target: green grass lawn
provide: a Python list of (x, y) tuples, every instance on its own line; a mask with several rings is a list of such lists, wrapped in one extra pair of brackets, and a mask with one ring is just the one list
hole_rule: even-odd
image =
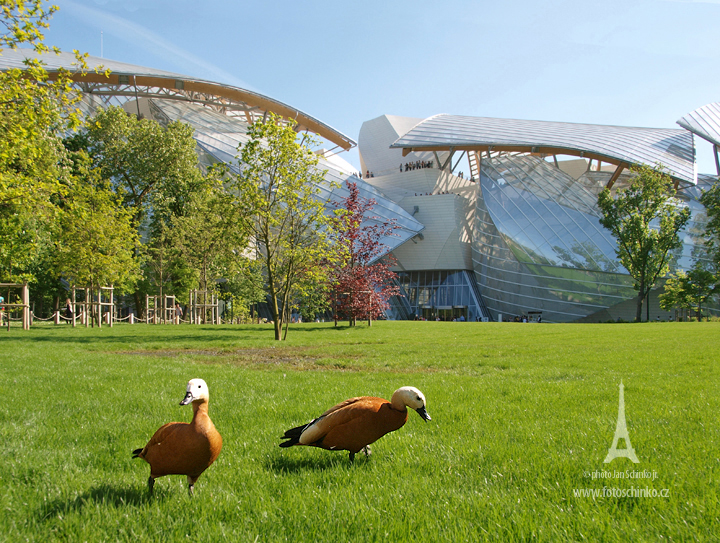
[[(0, 409), (0, 541), (374, 541), (581, 540), (598, 541), (717, 540), (719, 531), (720, 427), (720, 323), (668, 323), (593, 325), (403, 322), (376, 322), (372, 328), (309, 323), (291, 327), (287, 343), (274, 343), (270, 326), (182, 326), (122, 325), (91, 329), (46, 325), (0, 331), (3, 400)], [(343, 399), (364, 394), (389, 398), (402, 385), (414, 385), (425, 393), (431, 423), (410, 412), (407, 425), (375, 443), (369, 460), (360, 454), (351, 466), (347, 454), (301, 447), (279, 449), (280, 436), (287, 429), (307, 421)], [(163, 422), (191, 419), (191, 408), (178, 406), (189, 378), (205, 378), (211, 391), (210, 414), (225, 442), (220, 458), (200, 478), (190, 499), (183, 476), (158, 478), (153, 497), (147, 491), (148, 464), (131, 456)], [(621, 379), (629, 434), (640, 464), (622, 458), (603, 464), (615, 432)], [(623, 497), (610, 494), (640, 490), (668, 497)], [(595, 498), (576, 495), (583, 488), (606, 493)], [(654, 478), (622, 478), (618, 475), (652, 474)]]

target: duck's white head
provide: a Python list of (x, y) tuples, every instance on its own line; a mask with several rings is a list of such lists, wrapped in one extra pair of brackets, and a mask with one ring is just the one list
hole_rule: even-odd
[(431, 418), (426, 409), (426, 401), (422, 392), (414, 387), (407, 386), (400, 388), (394, 392), (391, 402), (394, 406), (400, 403), (417, 411), (420, 416), (426, 421), (431, 420)]
[(189, 381), (187, 385), (186, 395), (179, 405), (186, 405), (194, 401), (201, 400), (209, 401), (209, 391), (206, 382), (202, 379), (197, 378)]

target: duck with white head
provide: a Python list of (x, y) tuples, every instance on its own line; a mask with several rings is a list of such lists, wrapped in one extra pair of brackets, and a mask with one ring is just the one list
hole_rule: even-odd
[(209, 393), (207, 384), (201, 379), (193, 379), (188, 382), (185, 396), (180, 405), (192, 404), (193, 416), (191, 423), (179, 422), (170, 422), (160, 427), (155, 433), (145, 447), (133, 451), (133, 458), (141, 458), (150, 464), (151, 472), (148, 481), (149, 491), (153, 492), (155, 479), (167, 475), (186, 475), (189, 494), (193, 495), (194, 485), (202, 473), (217, 459), (222, 447), (222, 438), (208, 415)]
[(284, 448), (296, 445), (304, 445), (318, 447), (329, 450), (347, 450), (352, 463), (356, 453), (362, 450), (368, 457), (370, 453), (369, 446), (383, 436), (402, 427), (408, 419), (408, 407), (415, 410), (425, 421), (432, 420), (426, 409), (426, 400), (422, 392), (414, 387), (406, 386), (398, 389), (394, 392), (390, 401), (380, 398), (367, 396), (351, 398), (331, 408), (310, 423), (287, 430), (282, 438), (288, 440), (279, 445)]

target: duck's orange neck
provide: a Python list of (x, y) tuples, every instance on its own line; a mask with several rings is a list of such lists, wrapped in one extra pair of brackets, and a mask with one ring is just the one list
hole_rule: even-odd
[(391, 405), (392, 409), (401, 412), (407, 412), (407, 407), (403, 400), (399, 398), (394, 396), (391, 400)]
[(193, 421), (199, 417), (208, 417), (208, 404), (207, 400), (203, 399), (201, 400), (197, 400), (192, 402), (193, 412)]

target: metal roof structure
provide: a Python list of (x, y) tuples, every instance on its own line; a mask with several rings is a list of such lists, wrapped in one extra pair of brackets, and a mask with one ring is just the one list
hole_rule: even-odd
[(689, 113), (677, 121), (678, 125), (717, 146), (720, 146), (720, 103), (710, 103)]
[(696, 181), (695, 151), (692, 133), (685, 130), (625, 127), (584, 124), (475, 117), (440, 114), (424, 120), (392, 144), (390, 148), (402, 148), (404, 154), (420, 151), (466, 151), (475, 153), (478, 161), (482, 152), (530, 153), (543, 156), (554, 155), (569, 155), (598, 160), (619, 166), (610, 184), (614, 183), (622, 170), (638, 163), (654, 167), (660, 163), (675, 180), (695, 185)]
[[(70, 71), (75, 82), (83, 93), (101, 97), (133, 99), (148, 97), (153, 97), (201, 104), (229, 116), (241, 116), (245, 122), (251, 123), (269, 113), (274, 113), (293, 123), (297, 132), (309, 131), (345, 150), (355, 147), (355, 141), (324, 123), (313, 117), (277, 100), (249, 90), (183, 75), (91, 56), (86, 57), (88, 72), (79, 71), (74, 53), (48, 53), (39, 55), (30, 49), (3, 49), (0, 53), (0, 70), (25, 69), (25, 59), (40, 58), (51, 79), (55, 79), (61, 69)], [(111, 70), (109, 75), (93, 71), (100, 66), (105, 70)]]
[[(218, 161), (225, 162), (232, 172), (238, 173), (240, 169), (236, 156), (238, 147), (249, 140), (245, 124), (241, 119), (229, 117), (219, 112), (209, 110), (197, 104), (152, 98), (142, 102), (147, 102), (147, 115), (159, 122), (169, 122), (178, 121), (189, 124), (194, 130), (194, 136), (203, 153), (212, 157), (208, 164)], [(379, 224), (387, 220), (394, 220), (397, 227), (392, 234), (383, 236), (381, 243), (384, 247), (382, 254), (376, 255), (378, 259), (409, 240), (426, 228), (409, 213), (364, 180), (339, 170), (323, 156), (319, 156), (317, 170), (325, 172), (324, 176), (325, 182), (318, 185), (319, 193), (318, 197), (326, 202), (327, 209), (331, 212), (337, 208), (330, 202), (339, 202), (350, 194), (346, 185), (347, 181), (356, 183), (362, 197), (375, 200), (371, 217), (365, 217), (364, 225)]]

